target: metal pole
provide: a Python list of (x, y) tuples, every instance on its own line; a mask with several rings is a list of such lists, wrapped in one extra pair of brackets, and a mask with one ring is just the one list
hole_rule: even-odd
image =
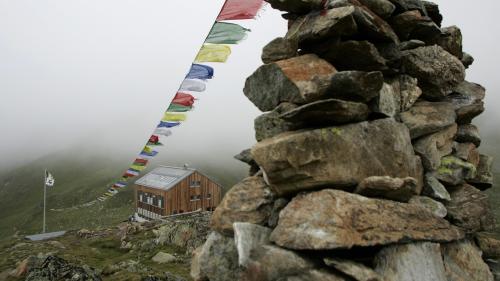
[(47, 174), (47, 170), (45, 170), (44, 175), (44, 197), (43, 214), (43, 232), (41, 233), (46, 233), (46, 186)]

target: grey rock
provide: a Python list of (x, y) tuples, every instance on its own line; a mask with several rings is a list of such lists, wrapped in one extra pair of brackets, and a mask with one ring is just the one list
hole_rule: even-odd
[(458, 127), (458, 131), (455, 140), (460, 143), (473, 143), (478, 148), (481, 144), (481, 138), (479, 134), (478, 128), (474, 125), (470, 124), (463, 124)]
[(99, 273), (94, 269), (86, 265), (80, 266), (74, 265), (63, 259), (55, 256), (47, 256), (42, 262), (35, 267), (31, 268), (24, 280), (33, 281), (65, 280), (80, 281), (100, 281), (102, 280)]
[(423, 194), (432, 198), (439, 200), (450, 201), (451, 199), (450, 195), (446, 188), (445, 189), (444, 185), (439, 182), (439, 180), (430, 173), (426, 173), (424, 179), (424, 183)]
[(432, 40), (437, 37), (439, 38), (441, 34), (441, 30), (431, 19), (427, 17), (422, 15), (418, 10), (413, 10), (402, 13), (396, 16), (391, 19), (391, 25), (401, 40), (407, 40), (414, 39), (421, 40), (425, 42)]
[(325, 43), (318, 47), (310, 49), (314, 52), (318, 54), (323, 58), (333, 64), (335, 68), (341, 71), (346, 70), (373, 71), (382, 70), (386, 69), (386, 61), (379, 53), (376, 47), (368, 41), (358, 41), (350, 40), (348, 41), (340, 41), (342, 42), (335, 41), (331, 43)]
[(372, 101), (371, 108), (373, 112), (383, 115), (385, 117), (395, 117), (398, 112), (399, 114), (401, 107), (401, 97), (400, 92), (391, 85), (386, 83), (385, 82), (382, 88), (378, 97), (377, 97)]
[(396, 81), (399, 89), (401, 100), (401, 105), (400, 112), (404, 112), (410, 109), (422, 94), (422, 90), (418, 87), (418, 83), (417, 79), (407, 75), (399, 75), (397, 79), (393, 80), (394, 81), (390, 83), (394, 86)]
[(279, 37), (273, 40), (264, 47), (261, 58), (264, 63), (266, 64), (295, 57), (297, 54), (298, 46), (298, 42)]
[(465, 240), (442, 245), (442, 252), (444, 264), (448, 281), (476, 280), (487, 281), (493, 281), (493, 276), (487, 264), (482, 259), (480, 250), (468, 240)]
[(488, 200), (488, 195), (468, 184), (464, 184), (450, 191), (451, 198), (451, 202), (445, 202), (445, 205), (448, 211), (448, 217), (449, 221), (458, 226), (468, 233), (474, 233), (480, 231), (488, 231), (494, 229), (495, 225), (495, 220), (491, 212)]
[(422, 207), (404, 203), (398, 203), (390, 200), (372, 199), (338, 190), (325, 189), (321, 191), (297, 195), (281, 212), (278, 225), (271, 234), (271, 241), (282, 247), (299, 250), (307, 250), (348, 249), (354, 246), (371, 246), (405, 242), (416, 240), (439, 241), (450, 241), (462, 238), (463, 234), (445, 220), (437, 217)]
[(417, 102), (407, 111), (400, 114), (399, 116), (402, 122), (409, 128), (411, 137), (413, 139), (438, 132), (454, 124), (456, 119), (456, 113), (452, 104), (444, 102)]
[(422, 1), (423, 4), (427, 12), (427, 15), (439, 26), (441, 26), (443, 20), (443, 16), (440, 13), (440, 12), (438, 4), (435, 3), (430, 1)]
[(256, 162), (252, 159), (250, 151), (252, 150), (250, 149), (245, 149), (238, 154), (234, 156), (234, 158), (242, 162), (250, 165), (255, 163)]
[(314, 55), (310, 54), (294, 58), (264, 65), (258, 68), (251, 76), (247, 78), (244, 89), (244, 93), (261, 111), (268, 111), (273, 109), (283, 102), (287, 102), (299, 104), (303, 104), (321, 99), (325, 94), (331, 83), (332, 78), (336, 72), (335, 68), (327, 62)]
[(274, 205), (270, 216), (268, 222), (269, 227), (274, 228), (277, 226), (279, 218), (279, 214), (284, 207), (289, 203), (289, 200), (285, 198), (278, 198), (278, 199), (274, 201)]
[(384, 279), (376, 272), (372, 269), (362, 264), (358, 263), (348, 260), (344, 260), (336, 258), (325, 258), (324, 261), (326, 265), (332, 267), (346, 275), (351, 277), (358, 281), (383, 281)]
[(486, 258), (491, 259), (496, 259), (500, 258), (500, 241), (498, 238), (498, 234), (485, 232), (483, 232), (475, 234), (475, 241), (477, 245), (483, 254), (483, 258), (486, 259)]
[(423, 2), (424, 1), (418, 0), (390, 0), (392, 3), (396, 5), (397, 11), (403, 12), (407, 11), (416, 10), (420, 11), (423, 15), (427, 15), (427, 11)]
[(366, 120), (371, 112), (366, 104), (341, 100), (335, 99), (328, 99), (314, 102), (307, 104), (291, 110), (280, 115), (280, 118), (286, 122), (293, 124), (304, 124), (304, 126), (321, 126), (336, 125), (348, 123), (353, 123)]
[(442, 28), (441, 31), (442, 32), (441, 36), (436, 37), (436, 41), (431, 43), (435, 43), (440, 46), (445, 50), (459, 59), (463, 59), (462, 42), (462, 34), (460, 29), (456, 26), (452, 26), (450, 27)]
[(425, 42), (419, 40), (413, 39), (412, 40), (401, 42), (401, 45), (400, 43), (399, 48), (401, 51), (410, 50), (425, 46), (426, 45)]
[(465, 52), (464, 51), (462, 57), (461, 61), (465, 68), (466, 68), (470, 67), (473, 63), (474, 62), (474, 58), (469, 54)]
[(446, 156), (441, 159), (441, 165), (433, 174), (437, 179), (446, 184), (454, 186), (462, 184), (466, 180), (472, 179), (476, 177), (476, 167), (470, 163), (464, 161), (454, 156)]
[(294, 276), (289, 276), (283, 279), (279, 279), (278, 281), (347, 281), (349, 280), (345, 278), (333, 273), (333, 272), (321, 269), (312, 269)]
[(447, 210), (445, 206), (441, 203), (430, 198), (425, 196), (414, 196), (409, 200), (409, 204), (412, 204), (420, 206), (424, 208), (435, 215), (436, 216), (441, 218), (445, 218), (447, 214)]
[(464, 81), (465, 75), (465, 69), (462, 63), (455, 57), (447, 52), (439, 46), (435, 45), (433, 46), (426, 46), (403, 52), (402, 59), (402, 67), (404, 72), (418, 79), (419, 85), (422, 90), (425, 97), (436, 99), (444, 97), (450, 94), (457, 85)]
[(228, 191), (219, 205), (214, 212), (211, 218), (211, 228), (222, 233), (233, 234), (233, 222), (245, 222), (262, 225), (265, 225), (270, 216), (273, 205), (273, 195), (261, 177), (249, 177), (237, 184)]
[(298, 18), (289, 29), (285, 37), (286, 39), (298, 42), (299, 46), (303, 46), (333, 37), (348, 36), (354, 35), (357, 31), (357, 25), (354, 19), (355, 8), (351, 6), (326, 10), (324, 13), (311, 13)]
[(226, 237), (216, 232), (212, 232), (208, 237), (204, 245), (196, 251), (192, 261), (191, 270), (191, 275), (194, 280), (211, 280), (230, 281), (239, 280), (240, 272), (238, 265), (238, 252), (233, 238)]
[(258, 141), (275, 136), (281, 133), (299, 128), (300, 124), (288, 122), (281, 118), (280, 115), (283, 113), (297, 108), (297, 105), (292, 104), (284, 102), (286, 103), (282, 103), (272, 111), (259, 116), (254, 120), (255, 136), (256, 140)]
[(379, 95), (384, 83), (383, 74), (380, 72), (344, 71), (343, 71), (335, 74), (332, 79), (330, 86), (327, 91), (329, 97), (363, 102), (367, 102)]
[(359, 32), (366, 38), (370, 39), (370, 41), (391, 42), (399, 44), (400, 42), (398, 37), (392, 28), (389, 24), (366, 7), (364, 6), (357, 6), (355, 10), (354, 17), (357, 24)]
[(283, 11), (300, 14), (304, 14), (309, 12), (313, 10), (317, 10), (323, 7), (323, 0), (266, 0), (266, 2), (270, 3), (273, 8)]
[(176, 261), (177, 259), (176, 257), (170, 254), (163, 252), (159, 251), (155, 256), (153, 256), (151, 260), (156, 263), (160, 264), (169, 263)]
[(492, 171), (493, 163), (493, 157), (486, 155), (480, 155), (480, 159), (479, 163), (477, 167), (477, 173), (476, 177), (467, 181), (473, 185), (477, 188), (481, 190), (487, 190), (493, 186), (493, 175)]
[(418, 185), (418, 181), (410, 177), (402, 179), (400, 178), (393, 178), (386, 176), (372, 176), (374, 177), (369, 177), (361, 181), (354, 192), (363, 196), (372, 197), (385, 198), (397, 201), (404, 202), (408, 202), (409, 199), (416, 195), (420, 194), (421, 190)]
[(395, 5), (390, 2), (391, 1), (385, 0), (359, 0), (359, 2), (360, 2), (367, 7), (372, 11), (379, 16), (384, 19), (388, 18), (392, 15), (395, 10)]
[(407, 128), (402, 124), (391, 119), (382, 119), (377, 121), (359, 123), (342, 126), (285, 133), (273, 138), (265, 140), (255, 145), (252, 149), (252, 156), (264, 171), (273, 190), (279, 194), (289, 194), (325, 186), (332, 186), (340, 188), (353, 187), (366, 178), (371, 176), (414, 177), (418, 182), (420, 188), (422, 180), (422, 170), (420, 159), (414, 155)]
[(240, 266), (246, 267), (250, 262), (250, 256), (251, 252), (262, 245), (266, 245), (270, 243), (269, 238), (271, 233), (271, 229), (257, 225), (248, 223), (239, 223), (237, 222), (233, 224), (234, 232), (234, 237), (236, 246), (238, 253), (238, 261)]
[(416, 153), (421, 157), (424, 168), (428, 171), (435, 171), (440, 167), (441, 163), (441, 158), (447, 155), (450, 155), (453, 151), (453, 141), (457, 132), (457, 126), (458, 125), (454, 124), (436, 133), (422, 137), (418, 139), (414, 142), (414, 148)]
[(442, 258), (441, 257), (440, 244), (424, 242), (425, 243), (416, 243), (390, 246), (383, 249), (378, 253), (375, 259), (376, 266), (375, 270), (384, 277), (386, 281), (448, 281), (445, 274), (445, 270)]
[(477, 168), (480, 162), (480, 156), (479, 152), (474, 144), (470, 143), (460, 143), (454, 142), (453, 147), (453, 156), (454, 156), (474, 165)]
[(457, 115), (457, 122), (460, 124), (466, 124), (471, 122), (473, 118), (481, 114), (484, 110), (484, 105), (483, 100), (485, 97), (485, 89), (481, 85), (464, 81), (455, 88), (452, 94), (444, 99), (453, 104), (455, 108)]

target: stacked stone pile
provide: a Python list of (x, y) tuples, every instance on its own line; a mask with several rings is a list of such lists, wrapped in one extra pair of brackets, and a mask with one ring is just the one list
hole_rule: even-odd
[(486, 260), (493, 266), (500, 253), (500, 242), (489, 234), (495, 224), (484, 190), (492, 187), (491, 158), (478, 152), (481, 141), (477, 128), (471, 124), (472, 119), (484, 111), (485, 88), (465, 80), (465, 70), (474, 60), (462, 50), (462, 35), (458, 27), (441, 27), (442, 17), (436, 4), (418, 0), (266, 0), (275, 8), (286, 12), (283, 17), (290, 23), (286, 37), (275, 39), (264, 48), (262, 58), (264, 62), (246, 81), (244, 93), (264, 114), (255, 120), (257, 145), (236, 157), (252, 166), (251, 175), (230, 189), (213, 215), (211, 222), (212, 232), (204, 245), (196, 250), (192, 265), (192, 275), (195, 280), (355, 280), (421, 281), (495, 280)]

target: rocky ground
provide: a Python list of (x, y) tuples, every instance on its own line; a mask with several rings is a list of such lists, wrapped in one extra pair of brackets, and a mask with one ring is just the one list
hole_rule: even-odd
[(0, 242), (0, 280), (15, 280), (38, 281), (61, 280), (123, 280), (174, 281), (191, 280), (189, 276), (189, 267), (192, 251), (205, 241), (208, 230), (209, 213), (199, 214), (174, 218), (164, 222), (130, 223), (123, 223), (115, 227), (106, 229), (70, 231), (62, 237), (52, 240), (37, 242), (28, 241), (20, 237), (14, 237)]

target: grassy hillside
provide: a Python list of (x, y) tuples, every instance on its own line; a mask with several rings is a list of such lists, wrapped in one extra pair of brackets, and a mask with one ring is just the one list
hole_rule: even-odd
[[(75, 148), (71, 150), (58, 152), (9, 171), (0, 172), (0, 238), (13, 234), (18, 231), (22, 234), (31, 234), (42, 231), (43, 197), (43, 187), (44, 169), (47, 168), (54, 176), (57, 184), (52, 188), (48, 188), (47, 199), (47, 231), (53, 231), (86, 228), (106, 227), (127, 219), (133, 212), (133, 199), (132, 190), (128, 188), (110, 200), (94, 206), (76, 210), (72, 209), (65, 211), (50, 211), (56, 209), (67, 208), (93, 200), (105, 191), (107, 186), (119, 177), (130, 163), (130, 157), (105, 157), (98, 153)], [(198, 159), (196, 164), (194, 159), (188, 162), (223, 185), (227, 189), (242, 178), (245, 174), (244, 166), (231, 165)], [(166, 163), (158, 159), (150, 165), (150, 169), (161, 164), (175, 165), (176, 162)], [(178, 163), (186, 163), (179, 160)]]

